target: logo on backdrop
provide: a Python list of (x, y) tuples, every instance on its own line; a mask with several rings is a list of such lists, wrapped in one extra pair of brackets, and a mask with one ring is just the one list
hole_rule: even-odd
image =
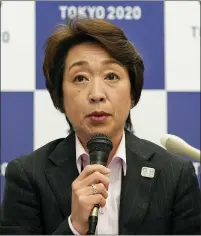
[(75, 17), (79, 15), (81, 15), (88, 18), (105, 19), (110, 20), (140, 20), (142, 16), (142, 11), (141, 7), (137, 6), (116, 6), (118, 7), (112, 6), (105, 7), (103, 6), (72, 6), (60, 5), (58, 8), (60, 12), (60, 18), (63, 20), (67, 20)]
[[(199, 26), (195, 25), (194, 25), (192, 26), (191, 27), (192, 37), (195, 38), (200, 38), (200, 31), (201, 31)], [(201, 5), (201, 1), (197, 1), (198, 6), (200, 7)], [(199, 13), (200, 15), (200, 10)]]
[(193, 38), (196, 38), (200, 37), (200, 27), (198, 26), (191, 26), (192, 34)]
[[(8, 31), (5, 31), (1, 32), (1, 42), (4, 43), (9, 43), (10, 41), (10, 33)], [(1, 0), (0, 2), (0, 8), (4, 7), (3, 6), (3, 2)]]
[(8, 31), (5, 31), (1, 32), (1, 42), (4, 43), (9, 43), (10, 41), (10, 33)]

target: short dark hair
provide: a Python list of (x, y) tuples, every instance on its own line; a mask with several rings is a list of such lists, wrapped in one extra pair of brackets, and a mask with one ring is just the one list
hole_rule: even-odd
[[(93, 42), (98, 44), (102, 47), (115, 59), (128, 69), (131, 86), (131, 97), (133, 102), (133, 106), (137, 105), (141, 95), (144, 81), (144, 64), (142, 59), (135, 47), (127, 38), (124, 33), (120, 28), (108, 21), (101, 19), (81, 19), (77, 18), (72, 20), (71, 20), (66, 24), (62, 24), (58, 25), (52, 35), (46, 40), (44, 51), (45, 52), (43, 66), (43, 72), (46, 80), (45, 81), (46, 87), (49, 92), (55, 108), (64, 113), (62, 82), (65, 68), (65, 62), (68, 51), (74, 46), (86, 42)], [(133, 131), (133, 128), (129, 111), (125, 126), (128, 130)], [(73, 127), (66, 115), (66, 119), (70, 127), (70, 132), (73, 131)]]

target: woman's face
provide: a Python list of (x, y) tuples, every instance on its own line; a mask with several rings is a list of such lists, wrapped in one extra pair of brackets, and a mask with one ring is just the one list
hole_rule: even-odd
[(90, 43), (85, 43), (75, 46), (69, 50), (66, 60), (66, 62), (63, 83), (63, 96), (65, 113), (72, 124), (79, 138), (88, 138), (92, 135), (98, 133), (102, 133), (111, 138), (123, 130), (131, 107), (130, 84), (129, 76), (127, 70), (110, 56), (101, 46)]

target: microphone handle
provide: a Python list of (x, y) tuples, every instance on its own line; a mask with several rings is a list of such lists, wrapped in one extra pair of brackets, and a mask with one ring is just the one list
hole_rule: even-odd
[(93, 209), (89, 217), (89, 229), (87, 234), (90, 235), (94, 235), (95, 233), (98, 221), (98, 217), (99, 209), (100, 206), (97, 204), (95, 204)]
[[(98, 222), (98, 218), (99, 208), (100, 208), (99, 204), (95, 204), (93, 209), (92, 210), (88, 220), (89, 222), (89, 229), (87, 234), (90, 235), (94, 235), (96, 230), (96, 227)], [(90, 154), (90, 165), (97, 164), (99, 164), (105, 166), (107, 165), (107, 161), (108, 159), (109, 153), (100, 151), (96, 151), (91, 153)]]

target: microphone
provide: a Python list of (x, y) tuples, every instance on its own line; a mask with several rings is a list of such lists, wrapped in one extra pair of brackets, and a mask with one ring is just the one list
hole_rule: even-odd
[[(111, 141), (106, 135), (102, 134), (94, 134), (90, 139), (87, 144), (87, 147), (89, 152), (90, 160), (90, 164), (100, 164), (106, 166), (108, 161), (109, 155), (113, 147), (113, 145)], [(89, 217), (89, 230), (87, 234), (90, 235), (94, 235), (95, 233), (98, 220), (99, 205), (95, 203), (94, 208), (93, 208)]]
[(179, 137), (175, 135), (167, 134), (161, 138), (161, 144), (169, 151), (174, 153), (183, 155), (188, 156), (192, 158), (197, 161), (200, 161), (200, 150), (197, 149), (188, 144), (188, 143)]

